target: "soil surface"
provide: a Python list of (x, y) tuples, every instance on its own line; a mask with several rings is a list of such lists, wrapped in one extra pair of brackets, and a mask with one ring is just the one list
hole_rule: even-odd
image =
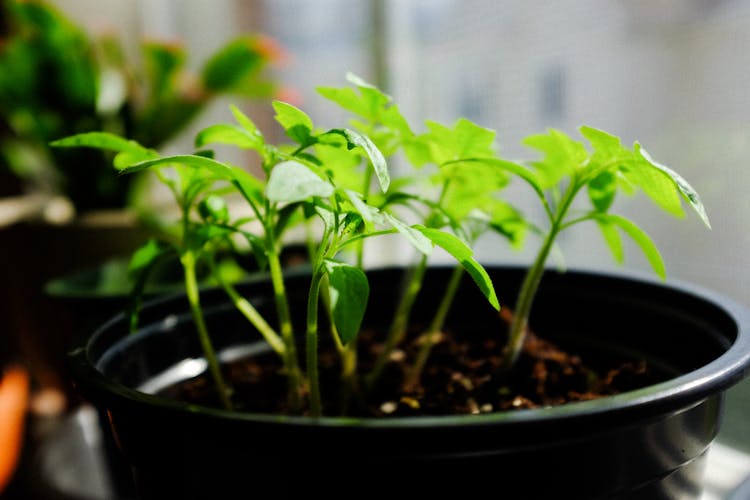
[[(366, 390), (365, 378), (360, 377), (354, 390), (340, 382), (339, 354), (329, 346), (320, 347), (321, 390), (325, 415), (376, 416), (400, 416), (474, 414), (516, 409), (545, 407), (609, 396), (656, 383), (661, 379), (643, 360), (622, 359), (596, 360), (596, 368), (587, 364), (585, 359), (573, 352), (568, 352), (530, 332), (521, 355), (512, 372), (504, 376), (498, 376), (504, 335), (495, 329), (485, 328), (459, 335), (451, 330), (439, 333), (421, 377), (416, 385), (407, 383), (407, 375), (421, 344), (419, 335), (411, 335), (392, 355), (377, 384)], [(266, 413), (289, 413), (286, 403), (287, 384), (284, 370), (274, 352), (234, 362), (224, 367), (226, 377), (233, 388), (233, 402), (237, 410)], [(200, 376), (163, 391), (163, 395), (207, 406), (219, 406), (214, 387), (208, 377)], [(368, 331), (358, 337), (359, 373), (369, 374), (374, 359), (382, 348), (383, 335)]]

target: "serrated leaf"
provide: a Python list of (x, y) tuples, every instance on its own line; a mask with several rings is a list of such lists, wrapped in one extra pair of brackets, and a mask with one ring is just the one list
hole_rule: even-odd
[(666, 269), (661, 255), (656, 246), (647, 234), (633, 222), (626, 218), (618, 215), (596, 213), (594, 218), (608, 224), (614, 224), (626, 233), (640, 248), (646, 257), (654, 272), (662, 279), (666, 279)]
[(507, 171), (492, 163), (476, 161), (465, 163), (458, 161), (441, 166), (441, 182), (448, 187), (443, 192), (440, 204), (443, 210), (456, 220), (463, 220), (471, 211), (479, 209), (488, 211), (493, 209), (499, 191), (509, 183), (509, 176)]
[(315, 141), (312, 135), (313, 123), (309, 116), (299, 109), (292, 105), (281, 101), (275, 101), (271, 104), (276, 112), (275, 118), (279, 124), (283, 127), (287, 135), (292, 139), (304, 146), (313, 144)]
[(266, 195), (269, 200), (276, 202), (287, 202), (291, 203), (305, 200), (312, 197), (330, 197), (334, 192), (334, 186), (316, 174), (306, 166), (298, 162), (292, 161), (286, 161), (278, 164), (272, 168), (266, 187)]
[(635, 148), (636, 153), (639, 155), (652, 166), (665, 174), (670, 178), (689, 204), (696, 212), (707, 227), (711, 227), (707, 212), (697, 192), (681, 175), (669, 168), (655, 161), (646, 150), (645, 151), (637, 142)]
[(673, 180), (663, 171), (655, 167), (645, 158), (640, 154), (636, 154), (634, 158), (621, 169), (621, 174), (630, 182), (639, 188), (654, 202), (661, 208), (672, 215), (679, 218), (684, 217), (681, 198), (678, 190)]
[(437, 165), (441, 165), (447, 162), (463, 158), (480, 157), (492, 157), (494, 153), (495, 131), (482, 127), (462, 117), (454, 123), (452, 128), (433, 121), (426, 121), (429, 132), (420, 136), (419, 140), (424, 142), (430, 150), (431, 161)]
[(326, 260), (324, 264), (328, 278), (328, 288), (332, 318), (339, 336), (342, 343), (347, 344), (354, 340), (359, 332), (366, 309), (369, 297), (369, 284), (365, 273), (360, 269), (338, 261)]
[(524, 144), (543, 153), (544, 157), (540, 160), (532, 163), (537, 169), (540, 185), (544, 188), (554, 186), (564, 177), (572, 174), (580, 167), (585, 164), (589, 156), (588, 152), (582, 143), (574, 140), (564, 133), (551, 128), (546, 134), (539, 134), (526, 137), (523, 141)]
[(587, 126), (583, 126), (579, 128), (581, 135), (589, 141), (595, 151), (610, 157), (620, 152), (623, 148), (620, 139), (616, 136), (602, 130)]
[(493, 284), (488, 274), (482, 265), (474, 259), (472, 249), (459, 239), (453, 235), (449, 233), (435, 229), (417, 225), (416, 229), (426, 236), (431, 242), (445, 250), (456, 259), (456, 260), (470, 275), (480, 290), (490, 303), (496, 310), (500, 309), (499, 302), (495, 293)]

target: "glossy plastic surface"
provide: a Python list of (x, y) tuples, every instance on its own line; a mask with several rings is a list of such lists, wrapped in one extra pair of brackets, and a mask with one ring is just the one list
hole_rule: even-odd
[[(290, 497), (316, 492), (328, 498), (404, 498), (409, 495), (461, 498), (491, 492), (495, 498), (698, 498), (705, 454), (719, 429), (723, 391), (745, 375), (750, 358), (746, 311), (723, 298), (704, 291), (612, 276), (570, 272), (563, 274), (547, 273), (534, 308), (532, 328), (560, 343), (590, 353), (615, 350), (639, 353), (675, 377), (652, 387), (604, 399), (549, 408), (479, 416), (382, 419), (307, 418), (238, 414), (163, 400), (134, 389), (186, 359), (201, 357), (183, 297), (152, 302), (142, 315), (148, 327), (130, 336), (124, 318), (115, 318), (71, 354), (71, 366), (79, 390), (108, 414), (116, 438), (132, 468), (142, 494), (149, 498), (232, 496), (245, 489), (257, 498)], [(203, 298), (219, 349), (245, 344), (256, 338), (247, 323), (227, 306), (220, 292), (210, 291)], [(467, 278), (448, 323), (451, 328), (472, 327), (496, 328), (498, 319)], [(370, 273), (370, 308), (367, 321), (380, 322), (393, 311), (393, 287), (404, 277), (398, 268)], [(424, 319), (438, 298), (449, 269), (430, 270), (416, 317)], [(500, 298), (513, 297), (522, 270), (498, 268), (490, 270)], [(243, 292), (263, 306), (269, 286), (257, 282)], [(288, 290), (307, 291), (305, 274), (289, 277)], [(293, 304), (294, 310), (304, 310), (302, 302)]]

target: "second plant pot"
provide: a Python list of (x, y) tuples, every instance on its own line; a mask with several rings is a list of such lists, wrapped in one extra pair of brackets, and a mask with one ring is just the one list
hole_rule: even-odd
[[(154, 395), (162, 387), (196, 375), (206, 368), (184, 296), (151, 301), (142, 312), (142, 329), (130, 335), (125, 317), (115, 317), (70, 353), (72, 375), (78, 390), (108, 416), (112, 431), (144, 498), (229, 498), (233, 497), (292, 498), (313, 494), (331, 498), (466, 497), (481, 493), (504, 498), (699, 498), (706, 455), (720, 427), (723, 391), (743, 377), (750, 362), (750, 337), (747, 311), (724, 298), (698, 289), (616, 276), (577, 272), (546, 274), (535, 305), (532, 326), (540, 335), (587, 356), (629, 353), (671, 374), (662, 383), (600, 399), (552, 407), (464, 416), (355, 418), (325, 416), (320, 418), (240, 413), (199, 406)], [(210, 331), (223, 361), (266, 349), (264, 344), (217, 289), (202, 296)], [(467, 279), (447, 322), (449, 331), (464, 328), (498, 328), (497, 316)], [(370, 306), (364, 323), (384, 327), (392, 312), (402, 269), (370, 271)], [(415, 322), (428, 320), (451, 271), (434, 267), (428, 271), (423, 294), (414, 310)], [(523, 275), (522, 268), (489, 268), (499, 297), (513, 297)], [(303, 311), (309, 277), (301, 272), (287, 279), (293, 310)], [(253, 283), (241, 291), (261, 309), (273, 310), (268, 283)]]

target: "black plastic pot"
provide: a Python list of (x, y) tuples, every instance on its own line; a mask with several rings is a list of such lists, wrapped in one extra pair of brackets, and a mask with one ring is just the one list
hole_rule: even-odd
[[(170, 379), (189, 376), (200, 370), (200, 350), (183, 296), (151, 302), (142, 315), (146, 328), (129, 336), (125, 319), (119, 316), (105, 325), (70, 356), (73, 376), (79, 390), (107, 414), (117, 442), (131, 466), (141, 495), (147, 498), (291, 498), (312, 493), (328, 498), (462, 498), (485, 493), (494, 498), (699, 498), (704, 460), (721, 422), (723, 391), (743, 377), (750, 363), (749, 313), (725, 298), (695, 288), (668, 286), (644, 280), (575, 272), (546, 274), (534, 309), (532, 327), (539, 333), (588, 356), (628, 351), (673, 374), (673, 378), (653, 386), (607, 398), (549, 408), (471, 416), (370, 419), (289, 417), (226, 412), (159, 398), (142, 391)], [(258, 349), (251, 327), (227, 304), (220, 291), (209, 291), (203, 298), (214, 339), (225, 358)], [(447, 323), (452, 327), (498, 325), (495, 315), (467, 278)], [(402, 272), (396, 268), (370, 272), (371, 298), (366, 321), (372, 324), (388, 321)], [(438, 268), (428, 271), (423, 295), (416, 308), (417, 319), (428, 318), (450, 270)], [(523, 270), (512, 268), (490, 269), (499, 297), (513, 298)], [(294, 310), (301, 310), (308, 277), (299, 274), (288, 279)], [(265, 308), (270, 286), (255, 283), (242, 292)]]

